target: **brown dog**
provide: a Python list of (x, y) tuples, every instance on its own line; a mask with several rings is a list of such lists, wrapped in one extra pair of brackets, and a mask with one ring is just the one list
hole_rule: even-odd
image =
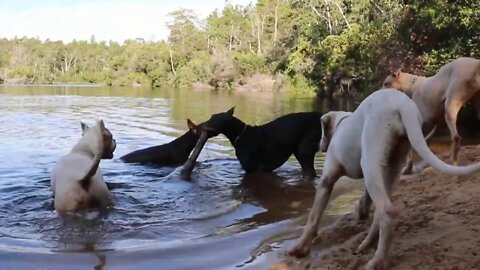
[(393, 73), (386, 78), (383, 83), (383, 88), (394, 88), (402, 91), (412, 98), (418, 107), (423, 118), (424, 127), (430, 127), (435, 124), (435, 121), (444, 114), (446, 122), (450, 132), (452, 142), (451, 151), (451, 157), (454, 164), (458, 164), (458, 153), (460, 149), (460, 137), (456, 128), (457, 114), (465, 103), (471, 99), (477, 112), (477, 115), (480, 119), (480, 60), (465, 57), (456, 59), (445, 65), (432, 77), (423, 77), (401, 72), (401, 69)]

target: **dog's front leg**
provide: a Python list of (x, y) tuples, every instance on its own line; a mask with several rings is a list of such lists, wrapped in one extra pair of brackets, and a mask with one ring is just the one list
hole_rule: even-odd
[[(290, 254), (299, 257), (304, 257), (309, 253), (313, 238), (316, 236), (320, 221), (320, 219), (325, 209), (328, 202), (334, 185), (340, 176), (340, 171), (339, 166), (335, 166), (333, 170), (322, 177), (320, 181), (320, 187), (317, 188), (313, 205), (309, 215), (308, 221), (298, 242), (293, 249), (289, 251)], [(324, 168), (328, 168), (327, 163), (326, 163)]]
[[(458, 95), (457, 97), (450, 97), (446, 99), (445, 106), (445, 119), (450, 132), (452, 144), (451, 147), (451, 157), (453, 165), (458, 165), (458, 155), (460, 148), (460, 144), (461, 138), (456, 127), (458, 113), (465, 102)], [(458, 89), (461, 90), (463, 89)]]

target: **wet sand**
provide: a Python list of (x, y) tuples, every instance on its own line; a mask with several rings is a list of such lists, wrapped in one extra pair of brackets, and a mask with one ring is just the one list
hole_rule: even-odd
[[(394, 192), (394, 203), (402, 207), (402, 211), (396, 222), (392, 251), (392, 262), (391, 269), (395, 270), (406, 269), (480, 269), (480, 175), (455, 177), (440, 173), (429, 168), (416, 175), (405, 176), (396, 184)], [(309, 257), (302, 259), (295, 259), (286, 255), (286, 249), (294, 245), (294, 241), (285, 246), (279, 262), (272, 265), (270, 269), (363, 269), (368, 261), (373, 257), (376, 245), (368, 250), (363, 254), (353, 254), (356, 248), (365, 237), (372, 220), (373, 212), (367, 222), (358, 222), (353, 212), (339, 218), (332, 225), (320, 229), (319, 237), (315, 240)], [(460, 153), (460, 164), (470, 164), (480, 159), (480, 147), (474, 146), (465, 146)], [(439, 155), (444, 161), (449, 162), (448, 153), (444, 153)]]

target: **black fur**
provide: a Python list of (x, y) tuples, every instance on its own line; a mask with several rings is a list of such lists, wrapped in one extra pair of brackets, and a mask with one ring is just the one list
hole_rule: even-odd
[(180, 166), (187, 160), (190, 153), (195, 146), (196, 143), (200, 136), (196, 134), (191, 130), (190, 130), (178, 138), (168, 143), (135, 151), (123, 156), (120, 159), (128, 163), (132, 163), (153, 164), (163, 166)]
[(293, 153), (302, 167), (302, 171), (305, 176), (313, 177), (317, 175), (314, 168), (314, 158), (319, 148), (319, 142), (321, 138), (321, 114), (317, 112), (310, 112), (294, 113), (283, 116), (261, 126), (249, 126), (239, 119), (233, 116), (233, 108), (226, 112), (213, 115), (204, 125), (204, 130), (208, 130), (211, 136), (221, 133), (225, 135), (230, 141), (235, 149), (236, 156), (240, 162), (242, 167), (247, 173), (262, 172), (269, 172), (276, 169), (286, 162)]

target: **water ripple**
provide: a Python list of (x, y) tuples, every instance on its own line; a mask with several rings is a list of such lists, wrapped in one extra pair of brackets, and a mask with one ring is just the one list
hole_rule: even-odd
[[(68, 95), (2, 95), (0, 102), (0, 151), (5, 158), (0, 164), (0, 249), (14, 245), (33, 247), (56, 251), (79, 251), (89, 243), (95, 243), (98, 249), (104, 250), (134, 246), (144, 240), (171, 241), (182, 239), (192, 239), (226, 233), (232, 225), (245, 230), (259, 225), (286, 219), (299, 214), (291, 207), (291, 202), (306, 196), (313, 196), (313, 182), (306, 183), (299, 178), (300, 168), (296, 162), (289, 163), (279, 169), (276, 173), (259, 180), (259, 184), (245, 185), (243, 172), (228, 141), (221, 135), (208, 142), (192, 175), (192, 181), (179, 180), (179, 168), (161, 168), (152, 166), (125, 164), (117, 159), (121, 155), (140, 148), (166, 143), (187, 131), (184, 115), (175, 111), (169, 99), (159, 98)], [(68, 152), (81, 135), (80, 120), (90, 124), (102, 117), (117, 141), (116, 159), (104, 161), (100, 165), (115, 202), (115, 207), (105, 212), (99, 213), (94, 211), (85, 217), (59, 217), (53, 209), (50, 185), (50, 173), (57, 159)], [(210, 111), (198, 113), (203, 117), (219, 110), (213, 105)], [(181, 106), (188, 110), (192, 106)], [(62, 93), (69, 93), (67, 88)], [(318, 159), (317, 166), (322, 162)]]

